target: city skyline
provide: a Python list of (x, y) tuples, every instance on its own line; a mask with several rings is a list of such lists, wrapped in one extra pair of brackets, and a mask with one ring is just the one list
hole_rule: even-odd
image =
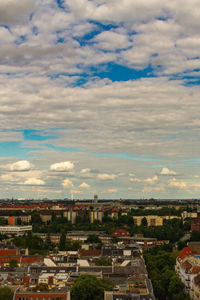
[(199, 198), (200, 186), (200, 123), (199, 119), (200, 111), (199, 101), (200, 97), (199, 17), (200, 9), (198, 1), (194, 0), (165, 1), (161, 0), (114, 0), (44, 0), (2, 0), (0, 4), (0, 120), (0, 187), (1, 197), (32, 198), (60, 198), (69, 197), (91, 199), (96, 193), (100, 198)]

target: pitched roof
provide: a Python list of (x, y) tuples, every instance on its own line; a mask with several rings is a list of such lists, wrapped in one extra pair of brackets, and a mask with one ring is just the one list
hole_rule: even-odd
[(190, 263), (186, 260), (183, 264), (182, 264), (186, 272), (187, 274), (188, 272), (192, 267), (192, 264)]
[(191, 274), (199, 274), (200, 272), (200, 266), (194, 266), (191, 271)]
[(193, 254), (190, 248), (188, 247), (184, 247), (178, 257), (179, 261), (180, 260), (184, 259), (187, 255), (192, 255)]

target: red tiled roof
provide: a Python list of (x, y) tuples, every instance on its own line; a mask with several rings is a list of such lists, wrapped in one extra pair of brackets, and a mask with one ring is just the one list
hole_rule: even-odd
[(187, 261), (186, 260), (183, 264), (184, 270), (185, 268), (186, 273), (188, 273), (188, 271), (192, 268), (192, 264)]
[(192, 269), (191, 274), (199, 274), (200, 272), (200, 266), (194, 266)]
[(95, 249), (88, 250), (82, 249), (79, 251), (80, 256), (100, 256), (101, 254), (101, 250)]
[(178, 259), (182, 259), (180, 260), (184, 259), (187, 255), (192, 255), (193, 254), (190, 248), (188, 247), (184, 247), (178, 257)]
[(199, 275), (195, 277), (194, 280), (195, 285), (200, 286), (200, 275)]
[(115, 208), (114, 209), (113, 207), (112, 212), (119, 212), (119, 209)]
[(6, 263), (7, 263), (11, 262), (9, 261), (14, 259), (15, 260), (19, 263), (31, 263), (29, 264), (36, 262), (40, 260), (40, 257), (38, 256), (20, 256), (14, 255), (12, 256), (0, 256), (0, 265)]

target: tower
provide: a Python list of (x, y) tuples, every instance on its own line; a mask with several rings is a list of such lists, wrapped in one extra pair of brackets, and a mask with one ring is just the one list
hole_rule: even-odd
[(94, 195), (94, 203), (97, 204), (98, 202), (98, 195)]

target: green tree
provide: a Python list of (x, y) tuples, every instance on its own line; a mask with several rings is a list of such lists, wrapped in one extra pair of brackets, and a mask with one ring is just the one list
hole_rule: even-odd
[(97, 266), (111, 266), (112, 264), (112, 260), (110, 258), (104, 257), (103, 256), (99, 258), (96, 263)]
[(22, 225), (22, 223), (21, 218), (17, 218), (17, 225)]
[(191, 237), (190, 240), (193, 241), (200, 241), (200, 232), (196, 231), (192, 231)]
[(42, 221), (40, 216), (38, 212), (34, 211), (33, 211), (31, 215), (31, 218), (32, 224), (42, 224)]
[(46, 236), (45, 244), (44, 245), (47, 250), (52, 250), (53, 247), (50, 236), (50, 235), (49, 231)]
[(60, 237), (59, 248), (60, 251), (65, 251), (66, 249), (66, 234), (64, 230), (63, 230)]
[(112, 289), (111, 285), (109, 285), (107, 281), (103, 280), (101, 280), (91, 275), (82, 275), (76, 279), (71, 289), (71, 299), (74, 300), (99, 300), (103, 300), (104, 298), (104, 290), (107, 289)]
[(100, 243), (101, 245), (102, 242), (98, 236), (96, 235), (89, 235), (86, 241), (86, 243)]
[(141, 225), (145, 227), (148, 225), (146, 217), (144, 217), (141, 221)]
[(4, 286), (0, 287), (0, 300), (12, 300), (13, 298), (13, 292), (9, 287), (5, 287)]
[(8, 225), (8, 221), (5, 219), (1, 217), (0, 218), (0, 225)]
[(187, 242), (185, 241), (179, 241), (178, 244), (177, 242), (178, 250), (182, 250), (183, 248), (187, 246)]
[(169, 285), (169, 293), (173, 298), (173, 295), (181, 293), (184, 289), (184, 285), (180, 279), (177, 275), (175, 275), (171, 277)]
[(9, 262), (9, 266), (12, 268), (18, 267), (18, 263), (16, 259), (11, 259)]

